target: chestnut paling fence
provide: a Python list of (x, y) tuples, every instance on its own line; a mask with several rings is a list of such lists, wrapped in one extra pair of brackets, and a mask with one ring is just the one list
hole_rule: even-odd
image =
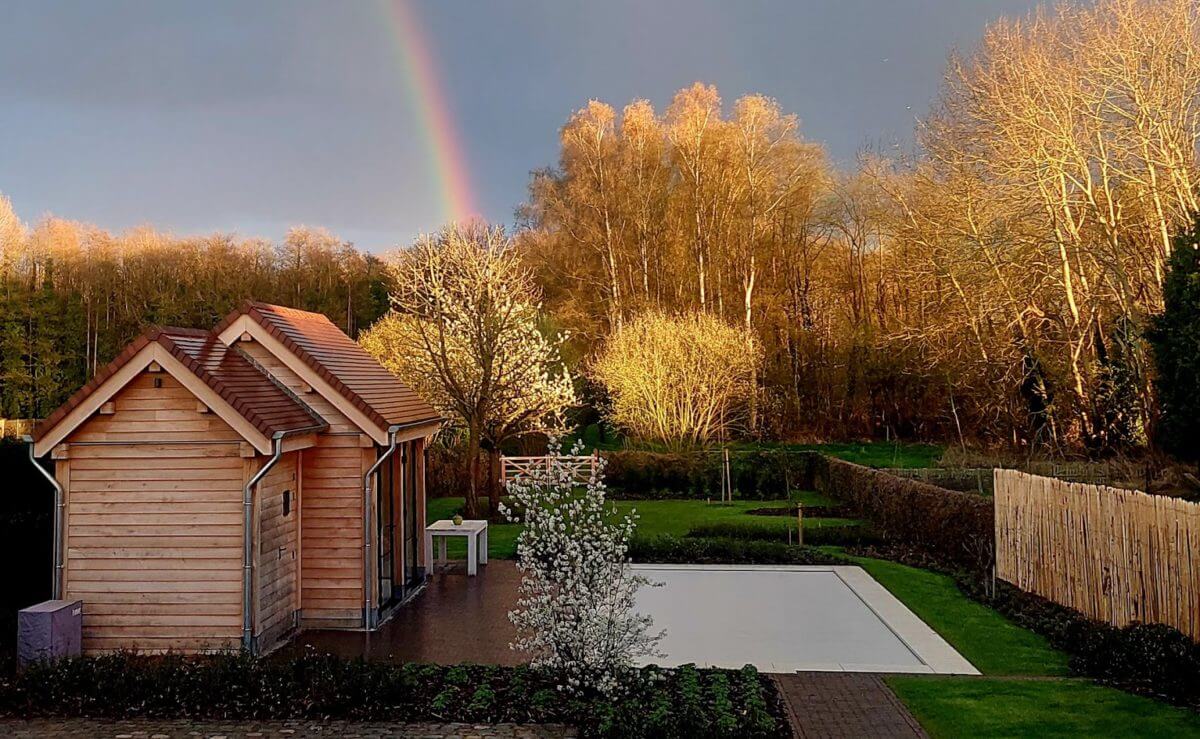
[(1134, 622), (1167, 624), (1200, 641), (1200, 504), (1123, 489), (1069, 482), (1005, 469), (994, 470), (997, 576), (1013, 585), (1118, 627)]

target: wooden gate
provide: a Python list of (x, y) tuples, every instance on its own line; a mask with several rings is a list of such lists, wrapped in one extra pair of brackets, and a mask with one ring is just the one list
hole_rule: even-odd
[[(501, 482), (505, 484), (512, 480), (522, 476), (548, 471), (553, 457), (548, 456), (505, 456), (501, 458)], [(557, 457), (560, 464), (568, 465), (576, 482), (584, 485), (594, 475), (599, 462), (598, 453), (594, 452), (590, 455), (561, 455)]]

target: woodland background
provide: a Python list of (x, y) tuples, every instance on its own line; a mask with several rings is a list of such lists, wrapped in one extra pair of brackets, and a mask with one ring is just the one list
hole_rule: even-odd
[[(971, 53), (950, 57), (938, 102), (920, 119), (911, 150), (864, 151), (853, 169), (833, 168), (819, 143), (804, 139), (799, 120), (766, 96), (750, 95), (724, 105), (716, 88), (699, 83), (680, 91), (662, 112), (640, 99), (619, 108), (592, 100), (570, 117), (560, 134), (560, 161), (533, 173), (527, 200), (517, 208), (511, 233), (543, 293), (547, 328), (570, 331), (568, 362), (579, 378), (610, 332), (646, 310), (708, 313), (751, 330), (764, 351), (756, 401), (744, 435), (780, 439), (902, 438), (1092, 454), (1137, 449), (1153, 443), (1157, 412), (1146, 329), (1163, 304), (1163, 282), (1174, 241), (1197, 210), (1197, 143), (1200, 139), (1200, 14), (1193, 0), (1110, 0), (994, 23)], [(52, 216), (28, 226), (0, 199), (0, 418), (35, 418), (48, 414), (149, 323), (209, 327), (248, 297), (324, 312), (354, 337), (388, 310), (387, 255), (368, 255), (321, 229), (297, 227), (280, 244), (220, 234), (185, 239), (142, 227), (120, 235)], [(592, 408), (605, 402), (597, 388), (586, 386), (582, 395)]]

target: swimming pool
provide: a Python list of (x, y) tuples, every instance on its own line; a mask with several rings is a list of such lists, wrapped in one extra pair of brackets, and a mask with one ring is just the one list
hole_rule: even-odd
[(860, 567), (827, 566), (653, 565), (634, 565), (632, 569), (663, 586), (642, 588), (637, 595), (637, 610), (653, 617), (655, 630), (665, 629), (666, 634), (659, 647), (663, 657), (644, 660), (668, 667), (692, 663), (702, 667), (739, 668), (748, 663), (765, 672), (840, 671), (899, 673), (980, 674), (943, 639)]

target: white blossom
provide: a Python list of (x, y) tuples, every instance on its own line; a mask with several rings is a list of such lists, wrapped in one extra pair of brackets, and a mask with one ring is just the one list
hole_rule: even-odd
[[(636, 527), (636, 511), (618, 518), (615, 507), (607, 504), (602, 459), (582, 488), (577, 484), (573, 466), (560, 458), (557, 440), (551, 440), (547, 466), (509, 482), (508, 490), (513, 506), (502, 509), (508, 519), (525, 523), (517, 543), (517, 558), (522, 577), (517, 608), (508, 615), (520, 635), (511, 648), (531, 653), (533, 665), (560, 675), (559, 690), (571, 692), (594, 690), (610, 696), (619, 691), (623, 678), (634, 668), (637, 658), (661, 656), (656, 647), (663, 633), (651, 633), (652, 618), (633, 611), (638, 588), (659, 585), (631, 571), (627, 554), (629, 541)], [(580, 453), (582, 444), (577, 443), (571, 454)]]

